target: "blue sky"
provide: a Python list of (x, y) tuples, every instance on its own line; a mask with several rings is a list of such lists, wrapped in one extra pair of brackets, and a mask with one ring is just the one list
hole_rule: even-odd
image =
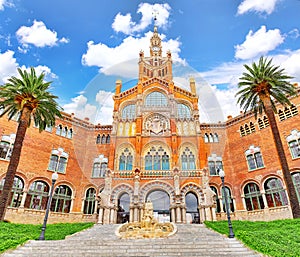
[[(158, 30), (163, 40), (163, 51), (171, 50), (174, 62), (179, 63), (184, 71), (176, 73), (174, 80), (182, 87), (188, 87), (188, 76), (192, 75), (201, 80), (198, 90), (202, 121), (215, 121), (223, 118), (206, 114), (218, 105), (218, 113), (221, 108), (223, 117), (239, 114), (239, 110), (235, 103), (235, 95), (238, 79), (243, 71), (243, 64), (256, 61), (262, 54), (273, 58), (274, 63), (283, 66), (289, 74), (295, 77), (294, 81), (299, 81), (300, 73), (300, 0), (201, 0), (167, 1), (107, 0), (89, 0), (85, 1), (73, 0), (42, 0), (0, 0), (0, 83), (4, 84), (8, 77), (16, 74), (17, 67), (27, 68), (33, 66), (40, 72), (46, 72), (48, 80), (53, 81), (53, 92), (59, 96), (59, 102), (67, 112), (74, 112), (79, 118), (90, 117), (92, 122), (107, 124), (111, 123), (112, 95), (115, 80), (121, 78), (125, 88), (131, 86), (137, 76), (137, 59), (140, 50), (144, 50), (146, 56), (149, 56), (149, 41), (153, 28), (153, 13), (156, 13)], [(207, 100), (205, 90), (215, 97)]]

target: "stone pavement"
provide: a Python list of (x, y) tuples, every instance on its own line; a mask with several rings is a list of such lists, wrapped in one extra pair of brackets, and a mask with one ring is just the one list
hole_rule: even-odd
[(115, 231), (119, 225), (100, 225), (96, 224), (91, 228), (68, 237), (64, 240), (50, 241), (36, 241), (32, 240), (12, 251), (8, 251), (0, 256), (5, 257), (22, 257), (26, 256), (35, 257), (96, 257), (100, 256), (107, 257), (123, 257), (127, 256), (150, 257), (163, 256), (167, 257), (184, 256), (190, 256), (194, 257), (203, 256), (226, 256), (243, 257), (241, 256), (255, 257), (264, 256), (246, 248), (240, 241), (234, 239), (230, 239), (211, 230), (200, 224), (177, 224), (178, 232), (174, 235), (168, 238), (160, 239), (120, 239), (115, 235)]

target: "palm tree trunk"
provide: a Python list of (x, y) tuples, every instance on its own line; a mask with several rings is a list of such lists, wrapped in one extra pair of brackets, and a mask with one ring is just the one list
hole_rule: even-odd
[(291, 173), (290, 173), (286, 157), (281, 139), (279, 132), (279, 131), (275, 117), (271, 104), (270, 99), (264, 99), (265, 112), (269, 120), (270, 125), (277, 152), (280, 162), (284, 178), (286, 185), (291, 207), (293, 218), (300, 218), (300, 208), (299, 203), (294, 185), (292, 179)]
[(5, 216), (6, 209), (9, 203), (9, 197), (11, 193), (15, 176), (19, 162), (23, 143), (25, 137), (26, 131), (28, 127), (31, 114), (31, 110), (25, 107), (24, 106), (19, 122), (13, 149), (12, 153), (5, 178), (5, 182), (3, 188), (2, 194), (0, 196), (0, 221), (3, 221)]

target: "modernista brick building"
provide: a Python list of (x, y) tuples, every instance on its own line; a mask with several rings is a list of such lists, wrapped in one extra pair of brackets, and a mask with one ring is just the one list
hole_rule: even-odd
[[(198, 223), (207, 220), (225, 219), (225, 204), (217, 169), (222, 168), (226, 173), (225, 183), (232, 219), (267, 220), (292, 217), (284, 182), (267, 117), (263, 115), (256, 120), (252, 113), (242, 114), (236, 117), (228, 117), (227, 121), (214, 124), (200, 124), (195, 80), (190, 77), (190, 90), (183, 89), (174, 83), (172, 71), (172, 56), (170, 52), (163, 56), (161, 41), (155, 26), (150, 43), (150, 57), (144, 56), (144, 52), (140, 52), (138, 66), (139, 72), (137, 85), (122, 92), (122, 81), (116, 81), (114, 98), (113, 123), (109, 125), (95, 125), (86, 120), (77, 119), (73, 114), (63, 113), (63, 119), (58, 119), (55, 127), (49, 127), (42, 133), (34, 126), (29, 128), (25, 139), (22, 153), (12, 192), (10, 204), (5, 217), (8, 221), (27, 223), (42, 223), (51, 185), (51, 174), (56, 171), (59, 175), (54, 191), (49, 222), (68, 222), (91, 221), (106, 224), (140, 220), (143, 214), (144, 201), (153, 201), (155, 216), (160, 221), (172, 221), (178, 223)], [(277, 119), (290, 169), (299, 197), (300, 187), (300, 121), (299, 114), (300, 97), (291, 98), (293, 105), (289, 107), (278, 106)], [(3, 186), (4, 179), (15, 137), (17, 122), (3, 117), (0, 121), (0, 191)]]

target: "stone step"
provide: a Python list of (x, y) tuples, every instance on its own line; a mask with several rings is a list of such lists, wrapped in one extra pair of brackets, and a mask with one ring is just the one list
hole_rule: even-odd
[(81, 257), (100, 256), (121, 257), (130, 256), (149, 257), (166, 256), (170, 257), (174, 256), (191, 256), (195, 257), (199, 256), (227, 256), (242, 257), (240, 256), (254, 257), (263, 256), (246, 248), (242, 243), (235, 239), (230, 239), (211, 230), (202, 225), (177, 225), (178, 230), (176, 234), (168, 238), (150, 239), (120, 239), (114, 234), (119, 225), (96, 225), (91, 228), (68, 237), (64, 240), (48, 241), (29, 241), (15, 250), (4, 253), (2, 257), (56, 257), (60, 256), (69, 257)]

